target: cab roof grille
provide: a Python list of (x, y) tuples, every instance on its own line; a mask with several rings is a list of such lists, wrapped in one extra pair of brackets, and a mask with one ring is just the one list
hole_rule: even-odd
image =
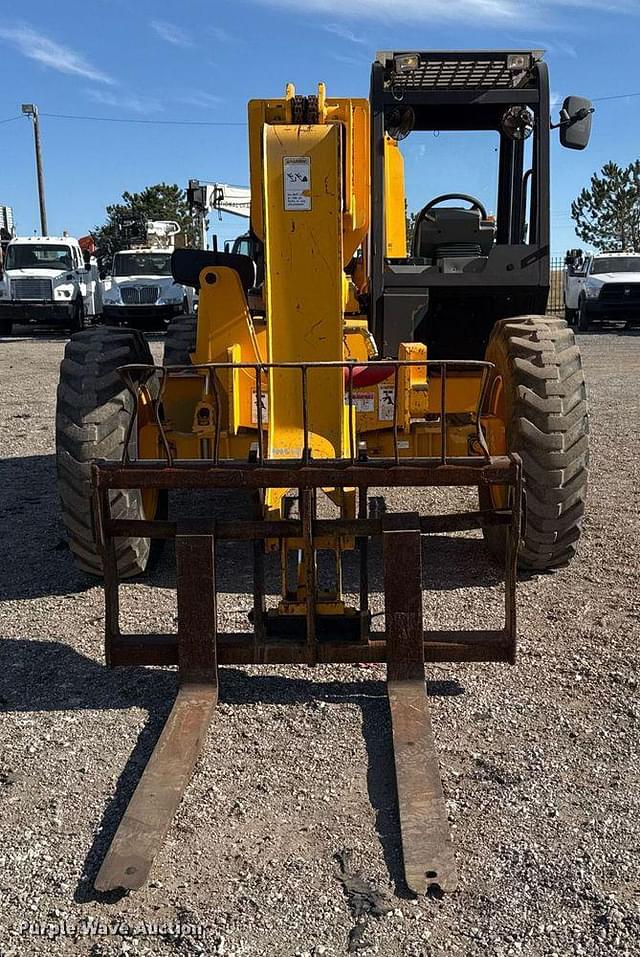
[(528, 72), (515, 72), (507, 66), (507, 56), (462, 59), (426, 58), (422, 55), (418, 68), (398, 75), (394, 74), (392, 63), (387, 65), (387, 81), (389, 85), (409, 90), (427, 89), (440, 90), (501, 89), (517, 88), (525, 85), (529, 77)]

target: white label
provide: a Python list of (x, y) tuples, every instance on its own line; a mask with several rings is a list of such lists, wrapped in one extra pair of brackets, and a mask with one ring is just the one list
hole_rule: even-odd
[(383, 385), (379, 385), (379, 403), (378, 418), (382, 421), (393, 421), (395, 413), (395, 391), (393, 386)]
[[(261, 394), (261, 417), (263, 425), (269, 422), (268, 413), (268, 395), (263, 392)], [(252, 424), (258, 424), (258, 417), (257, 394), (257, 390), (252, 390), (252, 407), (251, 418)]]
[(298, 156), (294, 157), (289, 156), (283, 158), (284, 170), (284, 207), (286, 211), (311, 211), (311, 162), (309, 156)]
[[(358, 412), (373, 412), (375, 408), (375, 394), (372, 392), (354, 392), (352, 406)], [(345, 395), (345, 403), (349, 405), (349, 397), (347, 392)]]

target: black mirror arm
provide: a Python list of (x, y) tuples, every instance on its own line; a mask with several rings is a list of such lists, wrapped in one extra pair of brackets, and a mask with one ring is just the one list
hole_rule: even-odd
[(560, 110), (560, 122), (556, 124), (550, 123), (550, 129), (556, 129), (562, 127), (573, 125), (574, 123), (582, 121), (595, 112), (595, 108), (593, 107), (588, 109), (584, 108), (578, 111), (574, 114), (570, 115), (564, 110)]

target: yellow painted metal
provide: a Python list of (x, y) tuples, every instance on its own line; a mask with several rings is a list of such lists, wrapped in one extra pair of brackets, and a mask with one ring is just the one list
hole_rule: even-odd
[(396, 399), (397, 409), (396, 421), (402, 429), (410, 430), (412, 419), (421, 418), (430, 411), (429, 396), (429, 385), (427, 373), (427, 346), (421, 343), (400, 343), (398, 358), (405, 361), (418, 362), (424, 362), (425, 366), (407, 366), (400, 369), (398, 376), (398, 394)]
[[(228, 363), (233, 367), (215, 374), (202, 368), (168, 377), (162, 399), (165, 435), (175, 458), (210, 458), (215, 444), (221, 459), (246, 459), (258, 439), (256, 371), (238, 368), (242, 363), (308, 363), (305, 415), (301, 369), (274, 369), (261, 374), (262, 412), (267, 457), (300, 459), (307, 435), (310, 458), (349, 458), (363, 438), (370, 457), (424, 457), (440, 456), (442, 411), (439, 373), (427, 367), (427, 347), (417, 343), (401, 344), (398, 358), (422, 363), (388, 375), (383, 382), (354, 389), (351, 421), (344, 371), (312, 365), (324, 361), (366, 361), (378, 355), (363, 307), (368, 287), (366, 263), (371, 200), (369, 106), (366, 100), (328, 98), (323, 83), (313, 104), (298, 98), (291, 83), (282, 99), (252, 101), (248, 106), (253, 233), (264, 242), (265, 272), (263, 294), (248, 301), (235, 270), (209, 265), (200, 274), (200, 296), (194, 364)], [(446, 381), (447, 454), (464, 456), (475, 453), (475, 414), (481, 387), (480, 375), (450, 371)], [(407, 255), (404, 165), (396, 140), (384, 138), (386, 255), (401, 258)], [(266, 547), (281, 554), (283, 588), (280, 605), (269, 613), (306, 615), (306, 542), (273, 540)], [(336, 588), (317, 594), (316, 611), (322, 614), (351, 615), (340, 594), (340, 553), (356, 544), (349, 537), (324, 537), (313, 542), (314, 555), (323, 550), (336, 553)], [(497, 394), (483, 423), (492, 452), (505, 444)], [(148, 416), (138, 439), (145, 458), (163, 453), (156, 426)], [(356, 495), (354, 489), (324, 489), (344, 518), (356, 515)], [(267, 517), (280, 517), (286, 489), (266, 489), (263, 506)], [(290, 581), (289, 556), (297, 553), (295, 581)], [(294, 174), (293, 189), (286, 189), (287, 172)], [(306, 112), (313, 122), (292, 123)]]
[[(259, 346), (260, 337), (256, 332), (244, 291), (237, 272), (229, 267), (217, 266), (203, 269), (200, 275), (200, 293), (196, 345), (192, 358), (195, 365), (215, 362), (254, 363), (263, 361)], [(235, 436), (242, 427), (251, 428), (257, 425), (256, 398), (258, 391), (255, 374), (252, 370), (239, 369), (215, 371), (210, 374), (203, 403), (195, 410), (194, 429), (204, 434), (208, 422), (216, 422), (220, 416), (220, 427)], [(207, 418), (206, 406), (211, 407), (213, 413)]]
[(217, 362), (226, 362), (228, 350), (231, 345), (238, 345), (243, 362), (255, 362), (264, 361), (259, 353), (256, 335), (246, 297), (237, 272), (229, 267), (218, 266), (204, 268), (200, 274), (200, 294), (199, 299), (196, 347), (193, 357), (194, 364)]
[[(264, 126), (264, 135), (265, 285), (269, 361), (274, 363), (342, 360), (343, 351), (343, 302), (342, 203), (340, 131), (336, 124), (306, 126)], [(343, 395), (343, 374), (341, 370), (315, 367), (309, 370), (307, 385), (307, 416), (308, 444), (313, 458), (345, 457), (347, 443), (347, 425)], [(273, 458), (299, 458), (304, 445), (303, 388), (301, 372), (296, 369), (274, 369), (269, 374), (269, 456)], [(310, 179), (307, 191), (300, 203), (308, 208), (286, 209), (285, 176), (294, 158), (306, 157)]]
[[(474, 413), (477, 408), (479, 399), (482, 379), (480, 374), (472, 374), (461, 372), (449, 371), (447, 375), (446, 388), (446, 414), (453, 414)], [(439, 374), (435, 371), (430, 377), (430, 401), (429, 408), (431, 412), (440, 413), (441, 409), (441, 387)]]
[(397, 141), (387, 135), (384, 140), (384, 171), (386, 256), (390, 258), (403, 258), (407, 256), (407, 243), (404, 160), (399, 148)]
[[(439, 424), (415, 422), (410, 431), (398, 433), (398, 452), (400, 458), (417, 458), (441, 455), (441, 434)], [(466, 456), (474, 453), (469, 444), (476, 433), (475, 426), (469, 425), (457, 426), (449, 424), (447, 430), (447, 455), (452, 456)], [(366, 438), (368, 451), (371, 457), (394, 458), (394, 445), (393, 434), (387, 429), (369, 432)]]
[[(370, 219), (370, 114), (368, 101), (364, 99), (327, 98), (324, 84), (318, 84), (318, 125), (338, 125), (341, 144), (341, 160), (343, 164), (341, 226), (343, 234), (343, 265), (347, 266), (367, 235)], [(296, 90), (289, 84), (284, 99), (250, 101), (248, 107), (250, 174), (252, 187), (251, 216), (252, 230), (259, 239), (265, 241), (265, 211), (262, 185), (265, 181), (264, 161), (265, 129), (275, 126), (290, 125), (292, 117), (292, 102)], [(304, 125), (295, 128), (303, 132), (314, 128)]]
[(377, 347), (373, 336), (369, 328), (367, 316), (349, 316), (343, 327), (344, 360), (352, 360), (367, 361), (377, 356)]

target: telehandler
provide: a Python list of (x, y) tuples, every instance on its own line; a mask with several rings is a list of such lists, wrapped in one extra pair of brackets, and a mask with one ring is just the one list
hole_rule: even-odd
[[(549, 89), (546, 65), (537, 51), (384, 52), (373, 63), (370, 99), (331, 98), (321, 83), (315, 96), (299, 96), (290, 84), (283, 99), (252, 100), (248, 107), (252, 235), (260, 262), (234, 253), (176, 250), (171, 263), (175, 280), (200, 289), (198, 319), (179, 320), (167, 333), (164, 365), (156, 365), (140, 332), (99, 327), (71, 337), (62, 363), (57, 412), (58, 468), (63, 513), (72, 549), (82, 569), (104, 577), (108, 665), (178, 665), (178, 696), (94, 883), (99, 891), (143, 885), (189, 779), (217, 703), (217, 665), (386, 662), (406, 885), (415, 893), (456, 887), (456, 870), (425, 691), (425, 662), (515, 661), (517, 566), (540, 571), (565, 565), (575, 552), (585, 503), (588, 421), (580, 353), (566, 322), (544, 316), (549, 284)], [(424, 624), (421, 536), (480, 528), (505, 570), (505, 620), (501, 628), (452, 630)], [(494, 131), (499, 143), (498, 204), (493, 218), (479, 198), (460, 193), (430, 199), (417, 214), (410, 244), (407, 240), (401, 140), (419, 130)], [(118, 582), (145, 570), (153, 541), (175, 540), (178, 617), (177, 634), (124, 634), (119, 625)], [(253, 606), (245, 632), (222, 633), (216, 617), (216, 543), (228, 540), (253, 542)], [(243, 489), (252, 507), (243, 518), (166, 516), (166, 492)], [(477, 487), (478, 510), (454, 514), (421, 514), (421, 490), (431, 486)], [(568, 148), (586, 147), (592, 117), (589, 101), (569, 97), (560, 116), (560, 137)], [(371, 630), (368, 544), (377, 537), (382, 542), (385, 630)], [(415, 488), (416, 510), (398, 514), (370, 507), (368, 489)], [(359, 566), (358, 602), (349, 602), (343, 588), (343, 556), (355, 551)], [(281, 586), (278, 598), (267, 594), (264, 565), (279, 555)]]

